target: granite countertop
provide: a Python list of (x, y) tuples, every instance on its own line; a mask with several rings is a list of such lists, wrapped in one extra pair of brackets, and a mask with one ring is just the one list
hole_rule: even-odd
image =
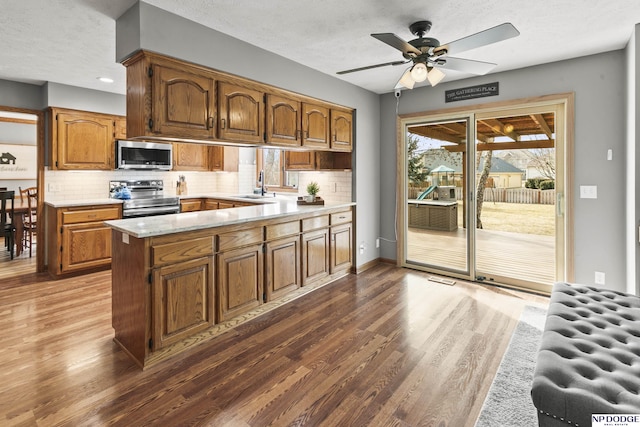
[(256, 220), (273, 219), (301, 213), (309, 213), (338, 208), (355, 206), (354, 202), (328, 203), (324, 205), (297, 205), (296, 201), (280, 201), (275, 202), (235, 208), (192, 212), (147, 217), (105, 221), (105, 224), (119, 231), (137, 238), (143, 238), (183, 232), (251, 222)]
[[(176, 197), (180, 199), (209, 198), (221, 199), (235, 201), (242, 201), (256, 204), (273, 203), (284, 200), (295, 200), (295, 196), (282, 196), (278, 195), (277, 197), (270, 196), (250, 195), (238, 195), (222, 193), (215, 193), (211, 194), (181, 195)], [(45, 201), (45, 204), (55, 208), (76, 207), (98, 205), (117, 204), (121, 204), (124, 200), (111, 198), (92, 199), (62, 200), (56, 201)], [(166, 195), (168, 197), (172, 196)]]
[(45, 201), (45, 204), (54, 208), (77, 207), (84, 206), (101, 205), (118, 204), (122, 204), (123, 200), (107, 198), (102, 198), (98, 199), (87, 199), (71, 200), (49, 201)]

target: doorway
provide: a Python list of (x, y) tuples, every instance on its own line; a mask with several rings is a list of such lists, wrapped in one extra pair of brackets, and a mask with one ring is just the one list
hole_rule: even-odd
[(569, 177), (566, 165), (571, 152), (566, 130), (567, 114), (572, 104), (569, 95), (542, 101), (488, 105), (468, 111), (454, 111), (401, 118), (402, 140), (399, 144), (400, 191), (405, 197), (399, 207), (400, 229), (398, 252), (403, 266), (476, 281), (493, 283), (548, 293), (554, 282), (572, 277), (570, 264), (572, 250), (566, 244), (568, 203), (564, 196)]
[(44, 168), (44, 115), (43, 111), (0, 106), (0, 153), (3, 157), (0, 163), (0, 188), (4, 188), (15, 193), (15, 206), (20, 207), (28, 202), (21, 199), (20, 189), (34, 188), (37, 195), (34, 223), (35, 232), (30, 240), (31, 246), (31, 252), (26, 245), (25, 250), (18, 253), (18, 245), (23, 249), (22, 242), (16, 242), (14, 249), (14, 256), (12, 260), (9, 252), (2, 241), (0, 260), (0, 278), (5, 278), (19, 276), (25, 274), (44, 271), (45, 250), (44, 233), (44, 226), (37, 227), (35, 220), (39, 218), (44, 219), (43, 210)]

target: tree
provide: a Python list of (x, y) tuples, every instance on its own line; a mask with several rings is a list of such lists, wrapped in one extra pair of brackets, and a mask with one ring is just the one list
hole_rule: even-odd
[(408, 134), (407, 141), (407, 160), (408, 158), (407, 170), (408, 182), (417, 186), (424, 184), (427, 178), (427, 172), (425, 172), (423, 164), (423, 159), (421, 154), (417, 153), (419, 146), (419, 138), (413, 134)]
[(541, 148), (539, 149), (534, 149), (526, 150), (525, 152), (532, 166), (545, 178), (555, 181), (556, 174), (555, 165), (555, 149), (551, 148)]
[(476, 160), (476, 170), (478, 169), (481, 158), (484, 153), (485, 159), (482, 172), (478, 181), (476, 192), (476, 205), (477, 212), (476, 220), (477, 222), (476, 227), (481, 230), (483, 227), (481, 219), (481, 215), (484, 198), (484, 194), (487, 180), (489, 176), (492, 164), (493, 151), (486, 151), (482, 152), (478, 152)]

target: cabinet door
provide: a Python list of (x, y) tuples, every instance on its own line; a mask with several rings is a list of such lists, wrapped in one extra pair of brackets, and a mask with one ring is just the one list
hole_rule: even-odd
[(329, 126), (330, 124), (329, 109), (325, 107), (316, 105), (303, 103), (303, 116), (302, 120), (303, 140), (302, 145), (306, 147), (311, 147), (323, 149), (330, 149), (329, 134)]
[(316, 153), (312, 151), (285, 151), (285, 170), (315, 170), (315, 163)]
[(220, 114), (219, 127), (219, 136), (221, 139), (256, 143), (263, 142), (264, 126), (264, 105), (262, 92), (220, 81), (218, 91), (218, 109)]
[(209, 171), (209, 145), (186, 143), (174, 143), (173, 146), (174, 165), (173, 169), (180, 171)]
[(331, 149), (334, 151), (345, 151), (349, 152), (352, 151), (352, 140), (353, 136), (352, 125), (352, 114), (350, 113), (337, 110), (331, 110), (331, 130), (332, 134)]
[(127, 138), (126, 131), (126, 117), (122, 116), (116, 116), (115, 119), (115, 139), (118, 140), (123, 140)]
[(90, 223), (82, 223), (62, 226), (61, 269), (62, 272), (70, 272), (90, 268), (109, 265), (111, 261), (111, 228), (106, 226), (101, 222), (94, 222)]
[(230, 146), (220, 146), (216, 145), (214, 146), (210, 146), (210, 151), (209, 170), (216, 171), (237, 172), (239, 164), (239, 148)]
[(303, 286), (323, 278), (329, 275), (329, 229), (319, 229), (319, 230), (303, 233), (302, 244), (302, 262)]
[(330, 259), (331, 263), (330, 268), (330, 273), (332, 274), (338, 271), (347, 270), (352, 266), (352, 234), (351, 223), (341, 225), (337, 226), (331, 228), (330, 255)]
[(75, 112), (71, 113), (56, 113), (56, 125), (57, 160), (55, 165), (56, 169), (73, 169), (112, 170), (114, 163), (113, 158), (115, 153), (114, 140), (114, 119), (90, 113)]
[(266, 243), (265, 260), (265, 272), (266, 276), (265, 281), (266, 301), (270, 301), (296, 289), (301, 286), (300, 263), (300, 239), (299, 234), (291, 237), (282, 239), (275, 241)]
[(213, 257), (206, 257), (164, 267), (154, 270), (154, 278), (152, 286), (153, 318), (152, 324), (153, 350), (159, 349), (207, 328), (214, 324), (215, 318), (214, 304)]
[(205, 199), (204, 204), (203, 210), (216, 210), (220, 207), (217, 205), (219, 205), (218, 201), (211, 199)]
[(215, 82), (212, 77), (192, 71), (177, 70), (158, 65), (153, 65), (152, 110), (152, 121), (150, 127), (154, 133), (169, 136), (191, 138), (215, 138)]
[(218, 253), (217, 285), (218, 289), (218, 312), (220, 321), (225, 321), (239, 315), (243, 314), (252, 309), (259, 306), (263, 301), (263, 262), (262, 243), (242, 248)]
[(301, 123), (301, 103), (291, 99), (274, 95), (267, 94), (266, 102), (267, 135), (266, 142), (286, 146), (300, 146), (302, 142), (300, 129)]
[(202, 200), (200, 199), (184, 199), (180, 201), (180, 211), (181, 213), (188, 212), (200, 211), (202, 208)]

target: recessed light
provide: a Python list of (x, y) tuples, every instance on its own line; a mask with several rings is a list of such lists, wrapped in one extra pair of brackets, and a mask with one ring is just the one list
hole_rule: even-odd
[(113, 83), (114, 81), (113, 79), (106, 77), (98, 77), (97, 79), (104, 83)]

